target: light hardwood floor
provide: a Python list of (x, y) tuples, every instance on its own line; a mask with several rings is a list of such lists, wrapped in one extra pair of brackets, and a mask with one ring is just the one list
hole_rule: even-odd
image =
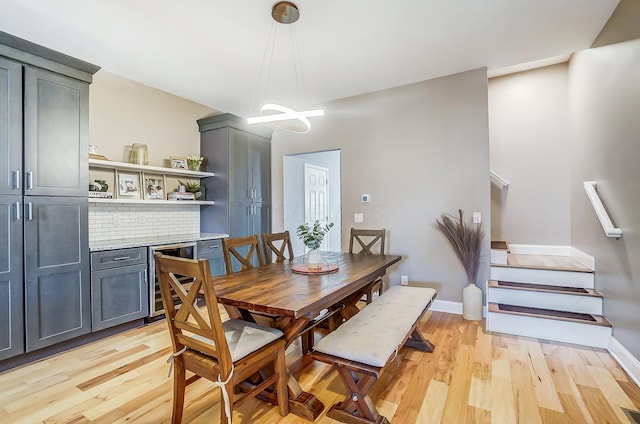
[[(437, 347), (431, 354), (404, 348), (374, 388), (372, 396), (379, 411), (396, 424), (421, 423), (563, 423), (629, 423), (621, 408), (640, 410), (640, 391), (606, 351), (516, 337), (484, 333), (484, 322), (469, 322), (456, 315), (429, 311), (420, 325), (423, 332)], [(70, 423), (166, 423), (170, 421), (172, 379), (167, 376), (170, 367), (165, 361), (171, 349), (164, 320), (141, 328), (133, 330), (0, 374), (0, 423)], [(305, 390), (315, 394), (327, 407), (343, 397), (344, 390), (335, 372), (327, 365), (301, 358), (298, 346), (294, 345), (287, 352), (289, 361)], [(203, 379), (187, 388), (185, 423), (217, 423), (219, 418), (220, 392)], [(257, 400), (253, 400), (234, 412), (234, 423), (308, 423), (293, 415), (279, 417), (277, 408)], [(336, 422), (323, 415), (315, 421), (321, 424)]]

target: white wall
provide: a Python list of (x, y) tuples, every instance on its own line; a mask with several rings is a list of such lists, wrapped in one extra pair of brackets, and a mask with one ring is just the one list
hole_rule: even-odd
[(509, 187), (504, 189), (493, 183), (491, 189), (492, 213), (492, 240), (504, 240), (516, 244), (570, 245), (570, 164), (571, 152), (568, 128), (568, 66), (566, 63), (490, 79), (489, 85), (490, 168), (509, 181)]
[[(482, 69), (336, 101), (325, 106), (326, 117), (314, 119), (311, 133), (293, 134), (274, 130), (272, 141), (273, 231), (283, 228), (283, 155), (334, 149), (342, 150), (342, 250), (348, 249), (348, 229), (352, 226), (363, 228), (387, 228), (389, 253), (402, 255), (404, 259), (390, 270), (390, 284), (399, 284), (400, 274), (408, 274), (412, 284), (430, 286), (437, 289), (441, 300), (460, 301), (462, 289), (466, 282), (463, 269), (444, 237), (432, 225), (442, 212), (456, 213), (458, 208), (464, 209), (469, 219), (473, 211), (480, 211), (485, 218), (485, 232), (490, 232), (489, 152), (486, 69)], [(482, 281), (488, 277), (489, 240), (487, 235), (484, 245), (484, 261), (478, 281)], [(357, 224), (352, 221), (354, 212), (364, 212), (365, 223)], [(365, 192), (371, 195), (372, 202), (363, 207), (360, 196)]]

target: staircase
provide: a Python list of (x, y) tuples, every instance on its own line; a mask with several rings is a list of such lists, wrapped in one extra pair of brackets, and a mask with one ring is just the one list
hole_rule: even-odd
[(594, 267), (593, 258), (573, 248), (558, 246), (508, 245), (505, 241), (492, 242), (490, 279), (486, 287), (487, 303), (486, 330), (490, 331), (603, 348), (608, 348), (612, 330), (611, 324), (602, 316), (603, 297), (594, 288)]

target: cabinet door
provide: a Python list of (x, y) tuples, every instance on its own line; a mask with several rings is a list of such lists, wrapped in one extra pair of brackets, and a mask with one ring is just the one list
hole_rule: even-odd
[(0, 361), (24, 352), (23, 296), (22, 245), (23, 236), (22, 229), (22, 221), (21, 196), (0, 196), (0, 225), (9, 231), (0, 231)]
[(25, 242), (25, 306), (26, 348), (28, 352), (88, 333), (91, 329), (88, 229), (88, 198), (64, 197), (48, 197), (30, 196), (25, 198), (24, 238)]
[(229, 201), (251, 201), (252, 197), (252, 192), (250, 186), (249, 155), (249, 144), (250, 134), (233, 128), (229, 128)]
[(271, 167), (270, 140), (258, 136), (252, 135), (250, 139), (249, 148), (249, 158), (250, 188), (253, 202), (262, 203), (270, 203), (271, 197)]
[(21, 184), (22, 170), (22, 68), (20, 64), (0, 57), (0, 153), (0, 194), (22, 194)]
[(147, 264), (139, 264), (139, 265), (120, 267), (91, 272), (92, 331), (96, 331), (125, 323), (148, 316), (149, 306), (149, 285), (147, 281)]
[(87, 196), (88, 186), (88, 84), (71, 78), (36, 68), (25, 67), (24, 82), (24, 175), (25, 195)]
[(270, 233), (270, 206), (263, 204), (254, 205), (250, 214), (251, 230), (252, 234)]
[(212, 277), (213, 276), (217, 276), (225, 274), (225, 268), (221, 240), (218, 239), (212, 240), (201, 241), (197, 243), (197, 259), (204, 259), (208, 260)]

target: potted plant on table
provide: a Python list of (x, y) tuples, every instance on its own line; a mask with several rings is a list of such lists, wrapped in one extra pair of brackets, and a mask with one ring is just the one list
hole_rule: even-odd
[(463, 217), (463, 211), (459, 209), (459, 217), (448, 214), (442, 214), (440, 218), (436, 220), (435, 227), (443, 233), (451, 244), (466, 273), (468, 285), (463, 290), (463, 317), (468, 320), (482, 320), (482, 290), (476, 286), (476, 282), (480, 264), (481, 248), (481, 243), (484, 236), (482, 229), (481, 224), (477, 224), (470, 226), (465, 223)]
[(322, 258), (320, 250), (318, 250), (325, 236), (334, 225), (332, 222), (325, 225), (320, 225), (320, 223), (317, 219), (313, 225), (305, 223), (297, 227), (297, 235), (310, 250), (307, 256), (307, 268), (317, 268), (321, 267)]

